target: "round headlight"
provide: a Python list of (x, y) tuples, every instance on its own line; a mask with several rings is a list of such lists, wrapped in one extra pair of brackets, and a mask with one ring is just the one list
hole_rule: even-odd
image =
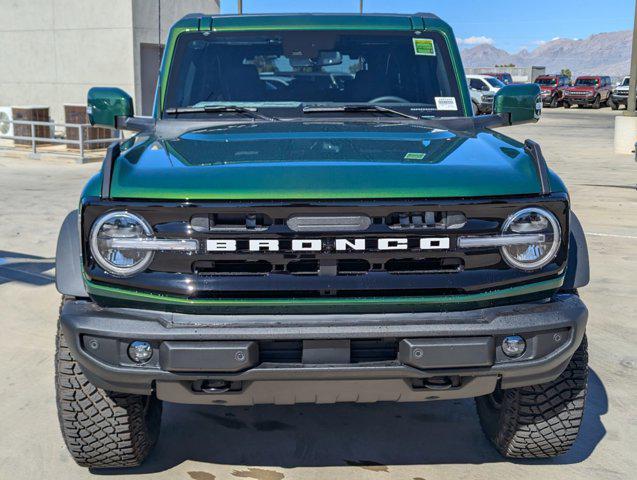
[(561, 240), (561, 235), (559, 223), (553, 214), (541, 208), (526, 208), (515, 213), (508, 218), (503, 226), (503, 235), (523, 235), (529, 238), (529, 243), (518, 243), (501, 247), (502, 254), (506, 262), (513, 267), (527, 271), (540, 269), (548, 264), (557, 254)]
[(119, 276), (129, 276), (144, 270), (151, 262), (154, 255), (152, 251), (139, 250), (128, 247), (118, 247), (117, 240), (132, 240), (153, 238), (153, 231), (149, 224), (141, 217), (128, 212), (110, 212), (98, 218), (91, 229), (90, 240), (90, 246), (93, 257), (100, 266), (109, 273)]

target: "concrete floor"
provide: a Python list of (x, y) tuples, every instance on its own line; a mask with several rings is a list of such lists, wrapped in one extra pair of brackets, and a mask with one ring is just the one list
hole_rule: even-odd
[(67, 453), (59, 432), (54, 401), (53, 374), (54, 334), (59, 297), (53, 284), (53, 266), (57, 231), (66, 212), (74, 208), (84, 181), (99, 169), (99, 164), (80, 165), (0, 158), (0, 304), (4, 306), (0, 326), (5, 341), (0, 370), (0, 479), (79, 479), (97, 475), (111, 477), (205, 480), (243, 478), (262, 480), (297, 479), (491, 479), (495, 478), (536, 479), (636, 479), (637, 459), (634, 453), (637, 439), (637, 356), (633, 341), (637, 341), (635, 279), (637, 268), (637, 178), (634, 157), (612, 155), (614, 113), (609, 110), (561, 110), (547, 111), (540, 124), (507, 129), (505, 133), (521, 140), (529, 137), (541, 142), (549, 163), (570, 186), (574, 207), (587, 231), (592, 265), (592, 283), (580, 292), (590, 309), (589, 339), (591, 363), (590, 388), (583, 430), (571, 453), (552, 461), (510, 463), (502, 460), (481, 435), (472, 400), (423, 404), (260, 407), (254, 409), (165, 405), (162, 434), (156, 450), (141, 468), (127, 471), (87, 471), (76, 466)]

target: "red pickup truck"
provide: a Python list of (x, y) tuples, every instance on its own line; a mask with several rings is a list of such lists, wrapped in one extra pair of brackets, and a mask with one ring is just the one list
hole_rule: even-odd
[(577, 105), (579, 109), (585, 106), (598, 109), (605, 105), (607, 106), (613, 89), (611, 78), (607, 76), (583, 76), (578, 77), (574, 85), (565, 89), (563, 104), (565, 108), (570, 108), (571, 105)]

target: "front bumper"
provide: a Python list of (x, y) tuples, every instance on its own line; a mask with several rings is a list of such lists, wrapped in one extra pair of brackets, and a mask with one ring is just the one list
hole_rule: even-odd
[(613, 94), (612, 96), (612, 100), (615, 104), (620, 105), (626, 106), (628, 103), (628, 96), (626, 95), (617, 95)]
[(482, 102), (480, 103), (478, 108), (479, 108), (480, 113), (490, 114), (493, 110), (493, 99), (489, 100), (491, 101)]
[(542, 93), (541, 96), (542, 101), (545, 106), (550, 104), (552, 100), (554, 95), (553, 92), (549, 92), (547, 93)]
[[(331, 403), (339, 401), (418, 401), (480, 396), (492, 392), (499, 381), (504, 389), (547, 382), (560, 375), (583, 338), (588, 315), (586, 307), (576, 295), (558, 294), (549, 300), (458, 312), (440, 312), (376, 314), (287, 315), (194, 315), (132, 309), (101, 308), (89, 301), (69, 301), (61, 311), (61, 327), (73, 354), (90, 380), (97, 386), (114, 391), (148, 394), (155, 390), (160, 399), (181, 403), (244, 405), (263, 403)], [(353, 360), (349, 350), (366, 341), (377, 341), (396, 346), (394, 353), (380, 361)], [(146, 365), (136, 366), (126, 355), (128, 344), (134, 340), (144, 340), (152, 343), (154, 355)], [(529, 347), (519, 359), (506, 358), (499, 347), (502, 337), (513, 334), (523, 335)], [(270, 351), (277, 344), (302, 344), (301, 360), (264, 357), (266, 343)]]
[(595, 96), (571, 96), (567, 95), (564, 97), (564, 101), (568, 102), (569, 104), (576, 105), (584, 105), (588, 106), (593, 104), (595, 100)]

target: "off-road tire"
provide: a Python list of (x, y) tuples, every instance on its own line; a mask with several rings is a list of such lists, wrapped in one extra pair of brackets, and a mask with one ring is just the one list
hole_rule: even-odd
[[(93, 468), (135, 467), (141, 464), (153, 447), (159, 434), (162, 404), (153, 396), (148, 396), (109, 392), (94, 386), (84, 375), (80, 366), (75, 360), (60, 329), (58, 320), (55, 361), (56, 400), (61, 431), (67, 448), (78, 465)], [(69, 299), (63, 297), (62, 304)]]
[(479, 106), (473, 100), (472, 103), (473, 116), (477, 116), (481, 114)]
[(563, 102), (563, 106), (565, 109), (569, 109), (571, 108), (571, 104), (565, 101)]
[(594, 109), (600, 109), (602, 106), (601, 98), (598, 94), (595, 99), (591, 106)]
[(549, 458), (558, 456), (568, 451), (576, 440), (582, 420), (587, 389), (588, 365), (587, 342), (586, 336), (573, 356), (566, 370), (554, 381), (532, 386), (506, 390), (498, 389), (493, 394), (476, 398), (476, 403), (481, 425), (485, 434), (505, 458)]
[(611, 109), (615, 111), (619, 109), (619, 105), (610, 98), (609, 97), (608, 104)]
[(557, 94), (553, 96), (552, 95), (549, 106), (551, 108), (557, 108), (559, 103), (558, 95)]

